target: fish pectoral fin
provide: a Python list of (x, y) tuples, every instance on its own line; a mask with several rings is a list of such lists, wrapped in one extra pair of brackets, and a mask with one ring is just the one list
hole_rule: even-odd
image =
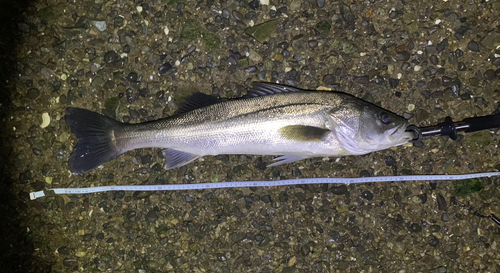
[(163, 149), (162, 153), (166, 160), (166, 164), (165, 167), (167, 170), (183, 166), (195, 160), (200, 157), (201, 157), (201, 155), (193, 154), (180, 151), (171, 149)]
[(277, 161), (276, 162), (266, 166), (269, 167), (278, 166), (280, 165), (290, 163), (301, 160), (306, 159), (311, 157), (307, 156), (291, 155), (285, 155), (273, 159), (273, 161)]
[(327, 134), (331, 132), (329, 129), (325, 129), (317, 127), (300, 125), (290, 125), (288, 126), (282, 127), (279, 131), (280, 134), (287, 139), (292, 140), (303, 142), (318, 142), (322, 141)]

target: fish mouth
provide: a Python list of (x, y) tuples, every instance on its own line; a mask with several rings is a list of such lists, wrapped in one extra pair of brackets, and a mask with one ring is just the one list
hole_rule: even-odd
[(414, 133), (410, 131), (408, 132), (407, 133), (406, 128), (410, 125), (406, 124), (401, 124), (387, 131), (386, 132), (387, 137), (393, 141), (400, 143), (399, 145), (403, 144), (413, 139), (414, 137)]

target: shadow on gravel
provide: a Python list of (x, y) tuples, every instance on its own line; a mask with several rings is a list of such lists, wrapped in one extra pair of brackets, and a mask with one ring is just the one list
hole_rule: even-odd
[(12, 149), (10, 141), (13, 137), (8, 129), (6, 129), (5, 121), (9, 114), (11, 105), (11, 94), (9, 88), (9, 84), (16, 75), (16, 47), (21, 42), (22, 34), (18, 29), (19, 22), (23, 22), (24, 18), (24, 13), (27, 9), (34, 1), (30, 0), (0, 0), (0, 120), (0, 220), (0, 271), (5, 272), (50, 272), (50, 267), (32, 260), (34, 250), (33, 244), (26, 231), (20, 224), (19, 212), (25, 208), (26, 204), (17, 196), (11, 191), (11, 187), (16, 181), (12, 179), (11, 171)]

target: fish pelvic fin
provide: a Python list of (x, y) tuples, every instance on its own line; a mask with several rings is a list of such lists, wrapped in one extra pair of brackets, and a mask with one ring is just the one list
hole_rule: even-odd
[(167, 170), (183, 166), (195, 160), (202, 156), (195, 154), (193, 154), (176, 150), (172, 149), (166, 149), (162, 150), (163, 157), (165, 157), (166, 161), (165, 169), (167, 169)]
[(85, 109), (75, 108), (70, 107), (66, 109), (65, 121), (77, 138), (78, 142), (74, 148), (69, 160), (69, 165), (70, 171), (74, 174), (82, 174), (92, 170), (106, 163), (115, 158), (124, 152), (119, 150), (115, 145), (114, 130), (124, 125), (113, 119)]
[(285, 155), (273, 159), (273, 161), (275, 161), (276, 162), (266, 166), (267, 167), (271, 167), (278, 166), (284, 164), (290, 163), (301, 160), (306, 159), (311, 157), (309, 156), (291, 155)]

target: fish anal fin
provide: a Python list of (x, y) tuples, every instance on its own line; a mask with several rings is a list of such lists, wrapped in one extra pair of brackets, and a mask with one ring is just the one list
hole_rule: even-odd
[(267, 165), (267, 167), (271, 167), (278, 166), (284, 164), (290, 163), (301, 160), (305, 159), (310, 158), (309, 156), (291, 155), (285, 155), (273, 159), (273, 161), (277, 161), (269, 165)]
[(220, 103), (221, 102), (218, 98), (199, 92), (197, 92), (186, 98), (184, 102), (181, 103), (175, 114), (180, 114), (188, 112), (197, 109), (201, 108)]
[(166, 159), (166, 163), (165, 167), (167, 170), (183, 166), (195, 160), (202, 156), (195, 154), (193, 154), (176, 150), (172, 149), (164, 149), (163, 151), (162, 149), (162, 154), (165, 158)]
[(303, 142), (318, 142), (323, 141), (326, 135), (331, 132), (329, 129), (326, 129), (312, 126), (296, 125), (290, 125), (288, 126), (282, 127), (279, 131), (280, 134), (287, 139), (292, 140)]

